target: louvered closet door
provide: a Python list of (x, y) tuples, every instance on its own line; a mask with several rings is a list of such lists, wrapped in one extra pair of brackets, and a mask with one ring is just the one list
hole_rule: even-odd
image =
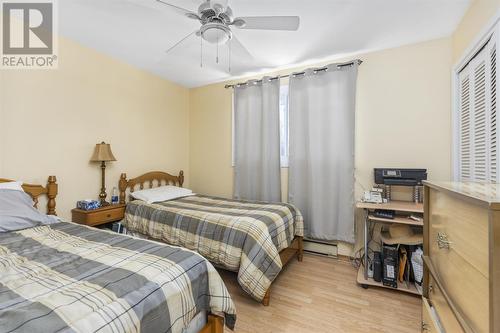
[(489, 148), (490, 164), (490, 181), (494, 183), (499, 183), (499, 173), (498, 152), (497, 119), (497, 109), (496, 100), (497, 94), (496, 90), (497, 86), (496, 84), (497, 72), (497, 41), (493, 36), (492, 39), (488, 44), (488, 50), (490, 73), (489, 87), (490, 95), (490, 108), (489, 112), (490, 116), (490, 144)]
[(459, 160), (460, 178), (464, 181), (497, 182), (498, 168), (497, 126), (496, 111), (496, 70), (497, 56), (495, 39), (492, 37), (490, 41), (469, 63), (459, 74), (459, 146)]
[(471, 94), (470, 90), (471, 82), (469, 67), (468, 65), (465, 69), (460, 72), (459, 79), (460, 86), (459, 117), (459, 129), (460, 133), (459, 137), (460, 143), (460, 150), (459, 148), (460, 157), (459, 161), (460, 165), (460, 172), (461, 180), (472, 180), (472, 148), (471, 139), (472, 135), (471, 130)]
[(472, 146), (473, 158), (472, 160), (473, 180), (483, 182), (487, 180), (489, 176), (488, 171), (489, 160), (488, 155), (488, 143), (489, 123), (487, 95), (487, 80), (486, 76), (487, 72), (487, 51), (485, 47), (471, 63), (472, 89), (472, 117), (473, 121), (472, 134)]

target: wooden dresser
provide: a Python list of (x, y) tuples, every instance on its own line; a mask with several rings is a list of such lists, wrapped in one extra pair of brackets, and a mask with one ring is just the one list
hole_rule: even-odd
[(500, 332), (500, 184), (461, 183), (449, 182), (425, 182), (424, 263), (424, 283), (422, 332)]

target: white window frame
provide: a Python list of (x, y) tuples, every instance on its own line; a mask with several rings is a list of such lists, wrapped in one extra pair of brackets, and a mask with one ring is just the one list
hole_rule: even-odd
[[(288, 168), (289, 158), (289, 85), (282, 83), (280, 86), (280, 161), (281, 168)], [(285, 90), (286, 92), (286, 109), (283, 115), (281, 109), (283, 100), (282, 100)], [(281, 125), (285, 123), (285, 129), (286, 133), (283, 138), (281, 131)], [(282, 153), (281, 146), (284, 142), (285, 146), (285, 151), (286, 152)], [(284, 117), (286, 119), (281, 119)]]
[[(482, 31), (478, 35), (455, 66), (453, 67), (451, 75), (452, 89), (452, 145), (452, 179), (455, 181), (460, 181), (460, 138), (459, 134), (460, 120), (460, 81), (459, 77), (460, 73), (474, 57), (488, 42), (492, 38), (496, 39), (497, 54), (497, 82), (500, 73), (499, 69), (500, 61), (499, 63), (500, 56), (499, 52), (500, 46), (500, 10), (498, 10), (494, 16)], [(500, 105), (500, 104), (497, 104), (497, 110)]]

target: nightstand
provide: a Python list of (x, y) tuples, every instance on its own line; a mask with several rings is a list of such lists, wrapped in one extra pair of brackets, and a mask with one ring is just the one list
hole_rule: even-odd
[(125, 210), (126, 204), (118, 204), (116, 205), (111, 205), (102, 207), (98, 209), (88, 211), (79, 209), (72, 209), (72, 221), (77, 223), (82, 224), (89, 226), (97, 226), (105, 224), (112, 222), (121, 221), (124, 217)]

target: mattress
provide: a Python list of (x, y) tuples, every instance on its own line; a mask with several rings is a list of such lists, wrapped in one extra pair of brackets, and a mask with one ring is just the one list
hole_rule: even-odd
[(218, 273), (210, 263), (198, 254), (189, 250), (66, 222), (62, 222), (12, 232), (0, 233), (0, 332), (176, 332), (180, 332), (193, 326), (192, 321), (198, 314), (210, 312), (224, 316), (228, 327), (233, 328), (236, 318), (234, 305), (228, 292)]

